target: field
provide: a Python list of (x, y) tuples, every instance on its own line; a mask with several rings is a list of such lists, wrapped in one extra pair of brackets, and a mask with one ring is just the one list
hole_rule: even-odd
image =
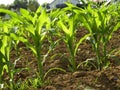
[(95, 8), (91, 7), (92, 3), (85, 8), (79, 8), (70, 4), (66, 8), (62, 9), (56, 9), (46, 14), (46, 10), (41, 7), (39, 7), (37, 11), (32, 13), (24, 9), (20, 9), (20, 14), (18, 13), (3, 9), (0, 9), (0, 12), (9, 14), (11, 18), (7, 19), (1, 18), (0, 21), (0, 66), (1, 64), (0, 71), (0, 86), (2, 90), (62, 90), (120, 90), (120, 30), (120, 21), (119, 11), (120, 9), (119, 4), (111, 4), (107, 6), (104, 5), (95, 7)]
[[(116, 55), (116, 58), (110, 59), (111, 63), (111, 64), (107, 69), (99, 71), (94, 68), (92, 70), (91, 66), (83, 67), (79, 68), (78, 70), (74, 72), (70, 72), (67, 67), (68, 63), (67, 58), (66, 56), (60, 57), (62, 56), (56, 56), (53, 58), (51, 58), (51, 56), (57, 53), (59, 53), (63, 54), (64, 51), (66, 55), (68, 53), (66, 49), (66, 46), (61, 42), (59, 46), (57, 46), (54, 52), (51, 52), (50, 56), (48, 56), (46, 60), (46, 64), (44, 65), (44, 69), (45, 71), (53, 67), (59, 67), (63, 68), (68, 71), (67, 72), (55, 71), (50, 72), (46, 78), (47, 81), (48, 79), (48, 85), (43, 86), (41, 89), (37, 89), (40, 90), (119, 90), (120, 88), (120, 63), (119, 58), (120, 60), (120, 54)], [(16, 67), (17, 68), (25, 68), (26, 66), (29, 67), (29, 70), (23, 70), (15, 75), (15, 81), (16, 81), (21, 78), (23, 81), (35, 76), (37, 71), (37, 62), (32, 54), (32, 53), (30, 50), (26, 49), (24, 45), (19, 45), (24, 49), (20, 50), (20, 53), (22, 56), (21, 60), (17, 62)], [(94, 53), (92, 50), (91, 45), (87, 42), (85, 42), (78, 47), (81, 48), (80, 52), (78, 52), (77, 62), (82, 62), (86, 60), (87, 59), (94, 57), (95, 54)], [(113, 47), (120, 48), (120, 38), (119, 40), (120, 34), (120, 30), (116, 31), (118, 32), (114, 32), (113, 37), (113, 39), (111, 39), (108, 45), (109, 48)], [(81, 28), (79, 30), (77, 38), (80, 38), (80, 36), (85, 35), (83, 34), (87, 32), (82, 32)], [(11, 57), (14, 61), (16, 57), (16, 51), (15, 53), (13, 49), (11, 56)], [(30, 86), (28, 90), (35, 90), (31, 87)], [(9, 78), (6, 78), (6, 81), (8, 81)], [(47, 47), (46, 45), (44, 48)]]

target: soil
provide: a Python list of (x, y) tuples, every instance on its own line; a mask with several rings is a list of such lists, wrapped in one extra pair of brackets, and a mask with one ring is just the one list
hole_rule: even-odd
[[(67, 49), (65, 43), (61, 41), (57, 46), (54, 51), (50, 52), (46, 59), (44, 66), (44, 70), (45, 72), (49, 69), (51, 68), (58, 67), (66, 70), (66, 72), (63, 72), (58, 70), (52, 71), (47, 75), (45, 79), (48, 82), (43, 87), (36, 89), (39, 90), (120, 90), (120, 53), (114, 53), (115, 58), (111, 58), (109, 59), (111, 63), (106, 69), (99, 70), (95, 68), (94, 69), (92, 65), (84, 66), (82, 64), (76, 72), (70, 72), (70, 70), (68, 68), (68, 60), (69, 54)], [(23, 69), (15, 74), (14, 79), (16, 83), (20, 78), (23, 81), (30, 79), (28, 78), (32, 78), (36, 77), (37, 67), (37, 62), (34, 55), (33, 54), (29, 49), (25, 47), (25, 45), (21, 43), (20, 45), (19, 43), (19, 52), (20, 60), (17, 61), (15, 65), (15, 69), (25, 68), (28, 67), (28, 69)], [(87, 41), (85, 41), (79, 46), (79, 50), (77, 54), (76, 60), (77, 64), (78, 64), (88, 59), (94, 58), (95, 57), (95, 53), (93, 52), (91, 44)], [(120, 50), (120, 30), (118, 30), (113, 34), (113, 38), (109, 41), (107, 50), (111, 50), (112, 48), (116, 48), (116, 52), (118, 50)], [(77, 32), (77, 36), (76, 36), (78, 39), (85, 35), (88, 32), (82, 28), (80, 28)], [(15, 50), (12, 50), (11, 56), (11, 60), (13, 61), (17, 59), (18, 59), (16, 54)], [(49, 44), (49, 42), (45, 41), (46, 44), (44, 45), (42, 54), (44, 55), (47, 51)], [(10, 78), (5, 75), (4, 80), (6, 80), (6, 81)], [(31, 88), (33, 87), (29, 87), (28, 90), (36, 90)]]

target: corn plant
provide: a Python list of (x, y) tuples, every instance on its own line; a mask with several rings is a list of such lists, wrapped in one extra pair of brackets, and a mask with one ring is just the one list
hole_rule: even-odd
[[(0, 73), (1, 79), (2, 77), (2, 74), (3, 76), (5, 69), (8, 74), (10, 79), (9, 82), (8, 88), (12, 90), (15, 89), (14, 76), (15, 73), (20, 71), (19, 69), (15, 69), (15, 64), (17, 63), (13, 63), (11, 61), (10, 57), (10, 53), (11, 51), (14, 47), (13, 41), (18, 42), (16, 41), (23, 40), (24, 42), (24, 38), (18, 36), (16, 39), (15, 34), (16, 34), (13, 28), (14, 24), (13, 26), (13, 21), (11, 20), (3, 20), (0, 27), (1, 27), (0, 30), (0, 43), (1, 41), (0, 46), (0, 55), (1, 59), (0, 57), (1, 63), (0, 62), (1, 66)], [(2, 78), (1, 80), (2, 85), (6, 84), (3, 82), (2, 83), (3, 79)], [(18, 60), (19, 59), (15, 60), (15, 62)], [(3, 86), (2, 88), (4, 88)]]
[[(20, 9), (20, 14), (18, 14), (8, 10), (2, 9), (0, 11), (8, 14), (18, 23), (19, 23), (17, 27), (18, 27), (18, 33), (20, 28), (20, 30), (22, 29), (23, 34), (21, 35), (12, 33), (12, 34), (9, 35), (13, 38), (15, 38), (13, 39), (17, 41), (19, 40), (23, 42), (23, 43), (27, 45), (26, 46), (32, 50), (35, 55), (37, 60), (38, 70), (38, 79), (40, 80), (36, 80), (39, 82), (37, 82), (37, 86), (42, 86), (44, 83), (45, 82), (44, 79), (49, 72), (53, 70), (59, 70), (64, 71), (63, 69), (59, 68), (53, 68), (49, 70), (45, 73), (43, 70), (43, 65), (45, 61), (43, 60), (41, 51), (42, 51), (43, 46), (43, 42), (46, 38), (50, 28), (50, 20), (46, 12), (46, 10), (41, 7), (39, 7), (36, 12), (31, 14), (30, 12), (24, 9)], [(50, 51), (52, 50), (48, 50), (47, 55)], [(32, 42), (32, 43), (30, 42), (31, 40)]]
[[(41, 87), (44, 83), (44, 79), (46, 75), (43, 70), (43, 65), (45, 61), (45, 56), (43, 59), (42, 57), (42, 53), (41, 53), (43, 45), (43, 42), (46, 38), (50, 28), (50, 20), (45, 10), (43, 9), (41, 8), (43, 7), (39, 7), (37, 11), (35, 12), (34, 16), (29, 15), (29, 12), (27, 10), (23, 9), (20, 10), (21, 14), (22, 14), (22, 18), (24, 18), (23, 25), (26, 28), (24, 28), (28, 33), (28, 35), (29, 33), (28, 38), (30, 37), (33, 41), (32, 45), (30, 42), (29, 44), (29, 39), (27, 42), (23, 42), (32, 50), (36, 57), (38, 66), (38, 78), (39, 76), (38, 81), (36, 78), (35, 81), (37, 80), (37, 84), (35, 84), (36, 87), (38, 83), (39, 84), (40, 84)], [(47, 53), (46, 55), (48, 55), (50, 53), (51, 49), (52, 48), (50, 48)], [(55, 68), (53, 69), (57, 69), (59, 68)], [(49, 71), (45, 73), (47, 73), (50, 71), (48, 70)], [(63, 69), (58, 69), (61, 70)]]
[[(45, 39), (47, 32), (47, 31), (50, 27), (50, 21), (44, 9), (43, 11), (41, 8), (41, 6), (36, 12), (34, 16), (32, 17), (33, 16), (29, 15), (29, 12), (23, 9), (21, 9), (21, 13), (23, 17), (26, 21), (25, 21), (26, 23), (24, 24), (28, 24), (24, 27), (28, 26), (26, 27), (28, 28), (24, 29), (28, 31), (30, 35), (33, 40), (33, 45), (27, 42), (28, 47), (31, 48), (37, 59), (38, 66), (39, 78), (39, 79), (42, 85), (44, 81), (44, 77), (43, 64), (42, 58), (41, 54), (42, 55), (41, 53), (43, 40)], [(27, 19), (29, 18), (29, 20), (30, 20), (32, 24), (29, 23)]]
[(76, 71), (77, 69), (76, 61), (75, 59), (77, 51), (79, 46), (82, 42), (84, 40), (90, 35), (88, 34), (87, 33), (84, 37), (80, 38), (77, 42), (76, 33), (77, 35), (76, 30), (76, 29), (79, 23), (78, 20), (78, 15), (76, 11), (75, 12), (75, 8), (77, 10), (81, 10), (75, 6), (74, 6), (71, 4), (66, 4), (69, 6), (61, 11), (64, 12), (60, 14), (60, 20), (58, 21), (58, 25), (63, 31), (65, 35), (65, 36), (62, 37), (67, 46), (68, 49), (70, 53), (70, 55), (69, 60), (68, 58), (70, 64), (68, 65), (70, 66), (68, 66), (71, 71)]
[[(0, 35), (0, 66), (1, 64), (0, 71), (0, 77), (2, 78), (2, 75), (4, 74), (4, 70), (6, 70), (8, 72), (10, 80), (10, 86), (12, 90), (14, 88), (13, 81), (13, 71), (9, 68), (11, 67), (10, 58), (10, 53), (12, 46), (11, 48), (12, 44), (12, 40), (9, 36), (5, 35), (10, 33), (10, 30), (8, 28), (8, 24), (5, 22), (4, 21), (3, 28), (1, 28)], [(0, 84), (1, 83), (5, 84), (2, 82), (2, 79), (1, 78)]]
[(116, 20), (115, 15), (117, 15), (115, 9), (114, 11), (115, 7), (114, 5), (110, 5), (106, 6), (104, 4), (100, 7), (96, 8), (92, 8), (89, 4), (87, 8), (82, 10), (81, 12), (80, 10), (80, 14), (81, 18), (79, 19), (83, 24), (83, 26), (85, 26), (91, 35), (89, 38), (90, 41), (93, 47), (95, 54), (96, 52), (96, 57), (98, 69), (101, 69), (106, 67), (111, 63), (108, 60), (108, 56), (109, 52), (107, 50), (107, 42), (111, 39), (113, 32), (117, 30), (119, 28), (120, 24), (119, 22), (115, 22)]

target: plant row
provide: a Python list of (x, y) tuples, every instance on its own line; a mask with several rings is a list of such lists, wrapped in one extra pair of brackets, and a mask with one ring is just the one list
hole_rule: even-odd
[[(8, 10), (4, 9), (0, 9), (0, 13), (6, 13), (10, 17), (6, 19), (4, 17), (0, 18), (0, 85), (2, 89), (4, 84), (4, 83), (2, 78), (4, 74), (4, 70), (6, 70), (9, 75), (10, 80), (9, 81), (9, 88), (12, 90), (16, 89), (15, 88), (14, 78), (15, 70), (14, 63), (11, 63), (10, 53), (14, 47), (17, 54), (18, 48), (18, 44), (21, 42), (25, 44), (27, 48), (31, 49), (36, 58), (38, 67), (38, 77), (39, 78), (35, 79), (36, 84), (36, 87), (44, 85), (46, 75), (51, 71), (53, 70), (57, 70), (66, 71), (61, 68), (52, 68), (45, 72), (44, 71), (43, 67), (45, 62), (46, 62), (43, 58), (41, 52), (44, 44), (44, 40), (50, 42), (50, 46), (48, 50), (46, 55), (47, 55), (55, 48), (56, 44), (57, 43), (62, 40), (66, 45), (70, 55), (68, 59), (69, 65), (68, 67), (71, 72), (77, 71), (79, 67), (82, 64), (78, 64), (77, 65), (75, 56), (76, 57), (79, 46), (83, 41), (88, 40), (92, 46), (93, 50), (94, 51), (96, 56), (94, 59), (95, 60), (97, 69), (101, 70), (109, 66), (110, 62), (108, 59), (110, 58), (111, 52), (114, 50), (107, 51), (107, 44), (112, 37), (112, 35), (115, 31), (119, 29), (120, 25), (120, 15), (119, 17), (120, 11), (120, 6), (118, 3), (116, 4), (105, 5), (104, 2), (100, 7), (99, 5), (95, 5), (95, 6), (91, 3), (87, 6), (83, 8), (80, 8), (68, 3), (67, 2), (67, 7), (63, 9), (56, 9), (52, 10), (48, 13), (46, 9), (41, 7), (41, 6), (38, 8), (36, 12), (31, 12), (25, 9), (20, 8), (20, 12), (15, 12)], [(77, 34), (77, 28), (80, 26), (86, 28), (88, 32), (87, 34), (77, 40), (76, 36)], [(56, 37), (57, 35), (57, 40), (52, 40), (51, 37), (55, 35)]]

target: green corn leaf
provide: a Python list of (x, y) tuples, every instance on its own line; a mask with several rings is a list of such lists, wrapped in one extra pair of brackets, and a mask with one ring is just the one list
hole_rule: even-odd
[(46, 35), (46, 32), (45, 32), (41, 34), (41, 38), (40, 42), (42, 42), (44, 39)]
[(33, 45), (29, 43), (25, 43), (27, 46), (28, 47), (32, 50), (35, 55), (37, 55), (37, 53), (35, 47), (33, 47)]
[(24, 37), (16, 35), (15, 33), (10, 33), (10, 37), (14, 40), (18, 41), (19, 40), (25, 43), (28, 42), (27, 39), (24, 38)]
[(56, 9), (55, 11), (53, 10), (49, 13), (51, 14), (49, 14), (52, 22), (55, 22), (55, 20), (58, 20), (60, 15), (62, 15), (64, 12), (64, 10), (60, 11), (60, 9)]
[(83, 26), (84, 26), (88, 29), (90, 33), (92, 33), (92, 29), (89, 22), (87, 21), (87, 17), (86, 19), (83, 19), (83, 24), (84, 22)]
[(36, 14), (41, 13), (42, 8), (43, 10), (42, 6), (39, 6), (35, 13)]
[(69, 24), (70, 28), (69, 26), (70, 37), (73, 36), (74, 32), (74, 22), (72, 21), (74, 21), (72, 17), (69, 21)]
[[(1, 49), (3, 42), (2, 44), (2, 39), (0, 37), (0, 47)], [(0, 33), (0, 35), (1, 35), (1, 34)]]
[(25, 9), (21, 8), (20, 7), (20, 12), (23, 16), (28, 17), (29, 15), (29, 11)]
[(11, 45), (11, 40), (8, 36), (7, 37), (4, 33), (8, 33), (9, 31), (8, 32), (8, 28), (5, 24), (3, 27), (4, 32), (3, 35), (1, 38), (2, 38), (1, 45), (0, 44), (1, 48), (0, 46), (0, 51), (2, 58), (1, 56), (2, 59), (1, 60), (2, 62), (1, 63), (5, 64), (3, 65), (2, 66), (4, 70), (5, 68), (8, 73), (8, 67), (7, 62), (9, 62), (9, 57)]
[(0, 76), (4, 75), (3, 74), (3, 69), (5, 64), (4, 64), (3, 60), (4, 56), (0, 50)]
[(30, 34), (35, 36), (35, 32), (34, 29), (35, 29), (33, 25), (30, 24), (29, 27), (28, 25), (26, 29)]
[(79, 40), (75, 47), (75, 50), (74, 55), (76, 55), (79, 45), (85, 40), (86, 40), (87, 37), (91, 36), (91, 34), (87, 34)]
[(66, 72), (66, 70), (63, 70), (65, 69), (54, 67), (56, 68), (52, 68), (47, 71), (44, 76), (44, 79), (48, 74), (49, 73), (54, 70), (63, 71), (61, 72)]
[(36, 52), (34, 47), (32, 47), (34, 46), (30, 44), (28, 40), (21, 36), (19, 36), (13, 33), (11, 33), (10, 36), (11, 38), (17, 41), (19, 40), (20, 41), (26, 44), (27, 46), (28, 47), (33, 51), (36, 56)]
[(117, 28), (120, 28), (120, 22), (119, 22), (114, 26), (113, 31), (113, 32), (119, 29)]
[(63, 30), (67, 35), (70, 35), (70, 32), (67, 28), (63, 23), (62, 21), (59, 21), (58, 24)]
[(110, 40), (112, 37), (113, 32), (119, 29), (120, 27), (120, 23), (117, 23), (114, 27), (112, 31), (109, 36), (108, 40)]
[(21, 17), (19, 17), (16, 13), (6, 9), (0, 9), (0, 12), (5, 13), (9, 15), (14, 18), (16, 18), (16, 20), (21, 21), (22, 20)]
[(32, 19), (33, 24), (36, 25), (36, 20), (38, 20), (38, 18), (42, 12), (42, 7), (40, 6), (36, 11), (34, 14), (34, 17)]
[(49, 20), (45, 10), (42, 10), (41, 14), (38, 19), (38, 32), (40, 36), (41, 30), (44, 24), (49, 22)]
[[(33, 23), (32, 16), (31, 16), (29, 11), (25, 9), (22, 9), (21, 7), (20, 12), (22, 14), (23, 18), (23, 20), (25, 20), (28, 22)], [(26, 21), (24, 21), (24, 22), (25, 22)]]

